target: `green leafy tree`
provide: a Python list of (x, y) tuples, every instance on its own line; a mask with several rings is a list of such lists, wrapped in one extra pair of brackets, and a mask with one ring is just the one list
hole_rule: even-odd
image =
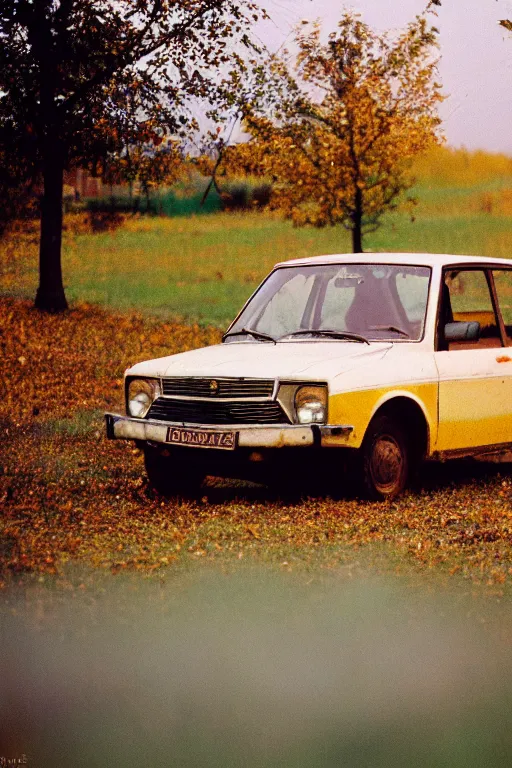
[(203, 99), (213, 111), (223, 95), (220, 69), (245, 68), (242, 56), (233, 52), (235, 42), (250, 48), (248, 30), (258, 16), (257, 8), (248, 0), (0, 0), (0, 155), (5, 169), (0, 176), (0, 193), (25, 188), (39, 174), (42, 181), (40, 252), (40, 279), (35, 305), (44, 310), (59, 311), (67, 307), (62, 278), (61, 253), (63, 176), (65, 169), (75, 165), (97, 172), (108, 167), (108, 160), (132, 147), (182, 135), (195, 126), (189, 107), (192, 99)]
[(246, 109), (245, 124), (251, 138), (249, 142), (226, 151), (223, 163), (225, 172), (244, 170), (274, 179), (271, 206), (282, 211), (298, 225), (311, 224), (317, 226), (341, 223), (352, 232), (353, 252), (362, 251), (364, 234), (377, 228), (384, 213), (397, 207), (401, 194), (413, 184), (408, 169), (412, 158), (439, 141), (439, 118), (436, 108), (441, 99), (440, 87), (436, 80), (436, 29), (430, 26), (425, 15), (419, 16), (396, 37), (374, 33), (355, 13), (345, 12), (335, 32), (323, 43), (319, 23), (298, 28), (296, 39), (298, 55), (294, 73), (282, 61), (274, 61), (269, 83), (280, 82), (280, 96), (273, 114), (263, 114), (250, 106)]

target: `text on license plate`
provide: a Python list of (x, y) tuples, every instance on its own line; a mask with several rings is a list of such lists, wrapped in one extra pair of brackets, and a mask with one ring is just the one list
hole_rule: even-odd
[(217, 432), (200, 429), (191, 429), (176, 427), (168, 427), (167, 442), (173, 444), (185, 445), (193, 447), (197, 447), (214, 448), (228, 450), (234, 450), (236, 447), (236, 432)]

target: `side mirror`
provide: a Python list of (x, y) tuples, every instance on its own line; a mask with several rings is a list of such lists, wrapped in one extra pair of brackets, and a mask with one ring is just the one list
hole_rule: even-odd
[(444, 337), (447, 342), (464, 341), (478, 341), (480, 337), (480, 323), (476, 321), (470, 322), (455, 322), (447, 323), (444, 327)]

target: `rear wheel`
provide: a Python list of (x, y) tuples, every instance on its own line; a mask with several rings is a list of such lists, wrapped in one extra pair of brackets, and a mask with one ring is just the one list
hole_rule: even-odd
[(390, 417), (383, 414), (374, 418), (369, 426), (361, 448), (360, 461), (360, 468), (363, 491), (368, 498), (375, 500), (382, 500), (395, 498), (405, 489), (409, 476), (411, 460), (407, 434), (401, 425)]
[(198, 491), (205, 477), (205, 472), (193, 464), (185, 463), (182, 458), (178, 458), (168, 449), (162, 450), (158, 448), (146, 445), (144, 449), (144, 457), (145, 467), (149, 482), (153, 489), (166, 497), (179, 496), (190, 496)]

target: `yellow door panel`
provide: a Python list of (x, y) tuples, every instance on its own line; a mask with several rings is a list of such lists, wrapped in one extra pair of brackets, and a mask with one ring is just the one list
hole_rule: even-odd
[(439, 389), (439, 424), (437, 450), (446, 451), (512, 442), (512, 367), (501, 361), (503, 357), (503, 349), (499, 347), (491, 349), (475, 349), (444, 351), (436, 352), (436, 359), (440, 376)]

